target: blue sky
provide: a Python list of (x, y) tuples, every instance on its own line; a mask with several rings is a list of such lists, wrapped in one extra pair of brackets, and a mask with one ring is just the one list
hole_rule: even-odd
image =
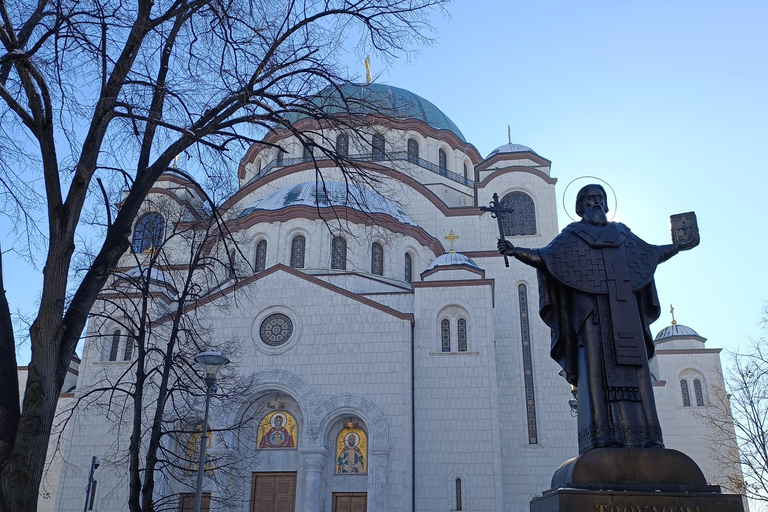
[[(378, 81), (405, 88), (429, 99), (445, 112), (484, 156), (507, 141), (507, 125), (511, 126), (512, 142), (527, 145), (551, 161), (560, 203), (565, 186), (578, 176), (595, 175), (609, 182), (618, 197), (617, 218), (646, 240), (658, 244), (670, 243), (669, 215), (693, 210), (697, 213), (702, 245), (665, 263), (656, 273), (663, 314), (652, 328), (654, 334), (670, 323), (669, 304), (674, 304), (676, 320), (709, 339), (707, 346), (734, 349), (748, 346), (749, 338), (761, 336), (760, 315), (768, 297), (768, 273), (765, 268), (768, 243), (763, 235), (768, 187), (768, 41), (768, 2), (653, 1), (639, 2), (475, 2), (460, 0), (449, 5), (450, 21), (436, 17), (437, 42), (408, 62), (398, 62), (387, 70), (374, 58), (372, 64)], [(560, 204), (558, 215), (561, 227), (570, 222)]]
[[(484, 157), (507, 140), (507, 125), (511, 125), (512, 141), (528, 146), (553, 162), (552, 175), (558, 178), (558, 197), (571, 180), (589, 174), (606, 180), (618, 194), (617, 218), (646, 240), (658, 244), (669, 243), (669, 214), (695, 210), (698, 216), (702, 245), (662, 265), (656, 274), (663, 315), (653, 326), (654, 334), (669, 323), (668, 304), (674, 303), (677, 322), (690, 326), (710, 340), (708, 346), (736, 349), (762, 333), (759, 322), (768, 294), (768, 278), (764, 266), (768, 243), (763, 236), (768, 185), (768, 41), (765, 28), (768, 21), (768, 2), (651, 1), (619, 2), (501, 2), (460, 0), (448, 5), (450, 19), (434, 16), (437, 42), (409, 60), (401, 59), (388, 68), (372, 55), (372, 65), (377, 81), (408, 89), (432, 101), (457, 124)], [(32, 310), (40, 273), (29, 274), (23, 266), (12, 266), (5, 275), (11, 306)], [(561, 227), (570, 222), (561, 207), (558, 212)], [(29, 361), (28, 350), (20, 351), (20, 365)], [(351, 72), (365, 76), (361, 60), (357, 70), (351, 63)], [(9, 228), (3, 220), (1, 236), (6, 236)]]

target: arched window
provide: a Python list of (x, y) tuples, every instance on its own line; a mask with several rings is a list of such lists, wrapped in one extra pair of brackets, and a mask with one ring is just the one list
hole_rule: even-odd
[(382, 245), (376, 242), (375, 241), (372, 245), (371, 273), (377, 275), (383, 275), (383, 265), (384, 253)]
[(684, 407), (690, 407), (691, 405), (689, 393), (688, 384), (686, 380), (680, 380), (680, 384), (682, 396), (683, 404)]
[(700, 407), (704, 406), (704, 402), (702, 388), (701, 383), (699, 379), (696, 379), (693, 381), (694, 385), (694, 392), (697, 406)]
[(305, 253), (306, 241), (304, 235), (297, 235), (292, 239), (291, 246), (290, 266), (293, 268), (304, 268), (305, 264)]
[(457, 323), (458, 352), (467, 352), (467, 336), (466, 319), (459, 319)]
[(266, 240), (262, 240), (257, 243), (256, 251), (254, 269), (256, 273), (264, 271), (266, 267), (267, 243)]
[(161, 246), (163, 241), (164, 223), (163, 217), (157, 213), (154, 212), (146, 214), (139, 218), (134, 231), (133, 246), (134, 253), (142, 253), (152, 248), (156, 248)]
[(409, 161), (414, 163), (418, 163), (419, 159), (419, 145), (417, 139), (409, 139), (407, 143), (407, 156)]
[(441, 346), (442, 352), (451, 352), (450, 331), (450, 323), (448, 319), (441, 320)]
[(282, 148), (278, 147), (277, 150), (276, 162), (275, 165), (278, 166), (283, 166), (284, 152)]
[(121, 331), (117, 328), (113, 333), (109, 357), (109, 361), (116, 361), (117, 359), (119, 349), (120, 341), (121, 335), (120, 337)]
[(456, 506), (455, 511), (462, 511), (462, 482), (460, 478), (455, 478), (455, 488)]
[(527, 193), (516, 191), (508, 194), (503, 197), (500, 202), (502, 208), (513, 210), (514, 213), (502, 213), (502, 220), (503, 228), (505, 236), (530, 235), (536, 234), (536, 222), (535, 207), (532, 199)]
[(469, 172), (467, 164), (466, 165), (466, 161), (463, 165), (464, 177), (465, 179), (469, 179)]
[(123, 360), (126, 361), (130, 361), (132, 357), (133, 351), (134, 340), (129, 336), (126, 336), (126, 341)]
[(404, 276), (406, 282), (412, 282), (412, 268), (413, 268), (411, 255), (409, 253), (405, 253), (404, 264)]
[(446, 153), (443, 149), (439, 149), (438, 156), (438, 166), (440, 171), (448, 171), (447, 155)]
[(344, 158), (348, 157), (349, 153), (349, 139), (348, 135), (342, 133), (338, 135), (337, 134), (335, 147), (337, 155)]
[(347, 248), (346, 238), (339, 236), (333, 238), (332, 242), (331, 261), (331, 268), (333, 269), (346, 270)]
[(372, 161), (380, 161), (385, 159), (385, 139), (383, 135), (377, 133), (372, 136)]

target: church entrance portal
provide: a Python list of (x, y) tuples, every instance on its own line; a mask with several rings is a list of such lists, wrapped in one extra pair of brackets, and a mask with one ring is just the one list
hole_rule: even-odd
[(365, 512), (366, 510), (367, 493), (333, 493), (333, 512)]
[(283, 472), (285, 473), (253, 473), (252, 484), (252, 492), (250, 512), (293, 512), (295, 508), (296, 480), (296, 473)]

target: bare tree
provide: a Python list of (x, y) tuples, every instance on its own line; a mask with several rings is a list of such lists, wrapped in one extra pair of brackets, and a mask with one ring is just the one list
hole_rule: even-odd
[[(711, 406), (706, 418), (712, 426), (718, 442), (713, 444), (716, 463), (730, 475), (743, 475), (743, 479), (736, 476), (729, 477), (730, 490), (743, 494), (750, 500), (768, 503), (768, 338), (764, 336), (753, 341), (747, 352), (732, 352), (724, 377), (726, 389), (715, 389), (711, 401)], [(768, 305), (764, 311), (763, 324), (768, 327)]]
[[(202, 303), (220, 313), (230, 307), (237, 298), (236, 292), (220, 293), (236, 286), (240, 272), (251, 276), (252, 270), (237, 249), (237, 243), (214, 207), (212, 215), (194, 219), (187, 204), (183, 206), (151, 192), (144, 209), (162, 216), (163, 222), (139, 241), (152, 241), (147, 251), (136, 250), (123, 258), (121, 264), (101, 292), (92, 310), (86, 342), (91, 353), (99, 352), (102, 360), (123, 361), (122, 365), (103, 366), (81, 389), (72, 413), (103, 416), (116, 434), (114, 443), (103, 462), (125, 469), (129, 491), (128, 508), (133, 512), (170, 509), (177, 506), (179, 492), (189, 491), (194, 482), (193, 470), (197, 463), (193, 448), (199, 445), (202, 429), (198, 416), (206, 393), (193, 358), (201, 351), (215, 349), (236, 360), (240, 349), (238, 340), (216, 340), (212, 335)], [(243, 407), (242, 399), (250, 394), (250, 377), (238, 377), (236, 371), (223, 371), (216, 400), (228, 411)], [(211, 457), (206, 471), (218, 479), (248, 476), (238, 472), (254, 454), (226, 449), (226, 456)], [(259, 420), (257, 408), (246, 407), (247, 413), (236, 418), (235, 422), (207, 431), (221, 441), (226, 442), (225, 432), (241, 433), (255, 431)], [(239, 496), (223, 495), (224, 499), (233, 500)], [(160, 499), (157, 488), (160, 481), (162, 490)], [(159, 230), (168, 234), (160, 240)]]
[[(340, 91), (344, 73), (337, 55), (348, 37), (360, 36), (360, 45), (390, 59), (427, 39), (429, 10), (445, 0), (240, 0), (139, 0), (129, 3), (113, 0), (0, 0), (0, 97), (5, 107), (0, 113), (0, 196), (3, 212), (21, 223), (22, 243), (33, 257), (35, 244), (44, 247), (43, 286), (39, 307), (29, 332), (32, 356), (22, 410), (17, 396), (15, 344), (9, 306), (4, 291), (0, 299), (0, 512), (34, 510), (59, 389), (95, 299), (129, 245), (128, 235), (148, 191), (177, 155), (193, 151), (211, 177), (227, 161), (230, 148), (243, 148), (276, 126), (292, 131), (305, 146), (317, 143), (293, 128), (291, 120), (301, 116), (321, 122), (329, 118), (322, 104), (305, 100), (327, 86)], [(107, 188), (120, 185), (127, 191), (119, 210), (108, 204), (88, 267), (73, 278), (73, 256), (80, 248), (78, 234), (87, 208), (103, 197), (94, 182), (101, 177)]]

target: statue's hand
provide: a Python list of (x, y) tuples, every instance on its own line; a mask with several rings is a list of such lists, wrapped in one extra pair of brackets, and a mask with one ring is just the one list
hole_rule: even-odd
[(693, 239), (677, 244), (679, 250), (682, 251), (690, 250), (699, 245), (700, 241), (698, 237), (694, 237)]
[(516, 249), (509, 241), (505, 240), (499, 239), (497, 246), (500, 253), (510, 256), (514, 256)]

